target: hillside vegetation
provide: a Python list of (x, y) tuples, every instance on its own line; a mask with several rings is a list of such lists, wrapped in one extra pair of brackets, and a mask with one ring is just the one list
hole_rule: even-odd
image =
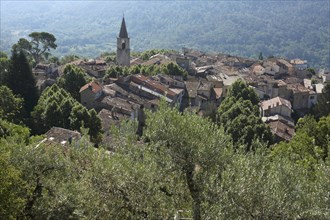
[(330, 67), (330, 55), (329, 1), (243, 1), (220, 1), (194, 2), (186, 1), (167, 1), (147, 2), (137, 1), (111, 2), (99, 1), (91, 2), (74, 1), (66, 2), (62, 1), (48, 2), (1, 1), (1, 50), (10, 51), (11, 45), (21, 37), (25, 37), (33, 31), (46, 31), (52, 33), (57, 37), (58, 47), (55, 54), (59, 56), (74, 54), (87, 57), (94, 57), (103, 52), (114, 51), (122, 15), (124, 13), (133, 51), (140, 51), (153, 48), (163, 48), (179, 50), (183, 47), (190, 47), (211, 52), (221, 52), (240, 56), (257, 57), (260, 51), (265, 56), (277, 56), (306, 59), (313, 66), (320, 67)]

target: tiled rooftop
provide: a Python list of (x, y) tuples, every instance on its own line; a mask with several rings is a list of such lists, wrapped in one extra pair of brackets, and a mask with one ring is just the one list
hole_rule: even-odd
[(291, 102), (287, 100), (280, 97), (274, 97), (276, 98), (272, 98), (272, 99), (261, 102), (261, 108), (265, 110), (269, 108), (270, 106), (270, 108), (274, 107), (278, 105), (284, 105), (289, 108), (291, 109), (292, 107)]
[(97, 82), (93, 81), (93, 82), (88, 83), (82, 87), (81, 88), (79, 92), (81, 93), (83, 91), (87, 89), (91, 89), (91, 90), (93, 93), (97, 93), (101, 91), (102, 89), (101, 84), (100, 86)]

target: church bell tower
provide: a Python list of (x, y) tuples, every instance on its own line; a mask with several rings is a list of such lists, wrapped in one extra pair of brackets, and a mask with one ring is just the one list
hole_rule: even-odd
[(127, 31), (124, 17), (123, 17), (120, 30), (119, 37), (117, 37), (117, 57), (116, 55), (117, 64), (121, 66), (125, 66), (129, 67), (130, 65), (130, 44), (128, 35)]

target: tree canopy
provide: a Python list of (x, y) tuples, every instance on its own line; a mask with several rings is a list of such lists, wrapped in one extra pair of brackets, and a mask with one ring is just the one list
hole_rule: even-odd
[(11, 90), (6, 86), (1, 86), (0, 84), (0, 98), (1, 96), (0, 103), (0, 118), (11, 122), (20, 123), (22, 120), (22, 116), (23, 106), (24, 102), (22, 98), (15, 96)]
[(77, 100), (80, 101), (80, 94), (79, 92), (81, 87), (83, 86), (90, 80), (86, 73), (80, 68), (72, 64), (67, 64), (64, 69), (63, 74), (59, 79), (58, 77), (58, 85), (64, 89), (71, 94), (72, 97)]
[[(91, 2), (67, 2), (63, 1), (49, 2), (22, 2), (19, 7), (12, 1), (3, 1), (2, 26), (2, 39), (1, 50), (10, 51), (11, 46), (18, 37), (26, 34), (25, 30), (40, 30), (46, 27), (59, 39), (56, 55), (60, 57), (69, 54), (76, 54), (83, 57), (97, 57), (103, 52), (116, 50), (116, 35), (119, 30), (121, 12), (125, 10), (125, 17), (129, 34), (133, 37), (132, 46), (132, 52), (148, 50), (155, 48), (165, 48), (179, 50), (183, 47), (194, 48), (210, 52), (217, 52), (246, 57), (258, 58), (260, 51), (265, 58), (271, 55), (293, 59), (299, 57), (315, 67), (319, 66), (330, 67), (329, 44), (328, 38), (329, 34), (329, 1), (287, 1), (283, 2), (273, 1), (260, 2), (250, 1), (219, 1), (196, 2), (184, 1), (177, 2), (161, 1), (155, 1), (147, 3), (136, 1), (129, 5), (118, 2), (106, 2), (100, 5), (96, 5)], [(72, 12), (74, 12), (77, 19), (72, 19)], [(264, 8), (272, 8), (271, 13)], [(90, 16), (86, 17), (86, 9)], [(289, 34), (287, 30), (292, 30)]]
[(257, 94), (254, 92), (253, 88), (249, 87), (246, 83), (241, 80), (237, 80), (237, 81), (233, 83), (228, 92), (227, 97), (232, 97), (236, 99), (237, 100), (241, 99), (244, 100), (249, 100), (253, 106), (257, 106), (259, 102), (259, 98)]
[(54, 35), (46, 32), (34, 32), (28, 35), (31, 39), (30, 41), (24, 38), (20, 38), (18, 42), (17, 43), (13, 45), (13, 50), (21, 50), (25, 52), (30, 56), (31, 56), (35, 63), (36, 64), (37, 64), (44, 58), (47, 60), (50, 54), (50, 50), (52, 49), (56, 49), (57, 45), (56, 42), (55, 44), (56, 39)]
[(318, 96), (317, 104), (313, 107), (312, 111), (316, 118), (320, 118), (324, 116), (328, 116), (330, 113), (330, 83), (326, 83), (322, 91), (322, 95)]
[(9, 73), (8, 78), (8, 87), (12, 90), (15, 95), (18, 95), (24, 99), (24, 108), (28, 116), (33, 109), (36, 104), (37, 104), (39, 93), (37, 88), (35, 79), (32, 73), (32, 69), (28, 62), (28, 61), (25, 55), (22, 51), (15, 51), (15, 49), (12, 53)]
[(209, 184), (212, 184), (212, 179), (209, 179), (210, 176), (221, 176), (221, 173), (225, 166), (226, 161), (229, 160), (232, 147), (231, 142), (229, 137), (225, 135), (222, 129), (218, 129), (217, 126), (208, 120), (187, 112), (182, 115), (178, 110), (167, 107), (165, 102), (163, 102), (158, 112), (149, 115), (147, 126), (146, 137), (152, 142), (150, 143), (155, 149), (160, 168), (167, 169), (171, 172), (177, 171), (183, 180), (184, 186), (188, 191), (192, 199), (191, 210), (193, 214), (193, 219), (202, 219), (202, 216), (208, 211), (203, 208), (203, 204), (210, 202), (211, 198), (208, 197), (208, 189), (205, 187)]
[[(189, 113), (181, 113), (162, 102), (159, 111), (147, 114), (145, 137), (136, 142), (136, 123), (132, 121), (124, 122), (117, 128), (112, 128), (113, 142), (116, 146), (113, 153), (101, 147), (96, 149), (89, 145), (84, 135), (79, 142), (73, 142), (71, 147), (64, 147), (60, 144), (47, 144), (30, 140), (28, 143), (14, 135), (0, 136), (0, 163), (2, 168), (0, 172), (0, 197), (7, 199), (0, 201), (0, 218), (33, 218), (50, 219), (55, 218), (96, 219), (169, 219), (174, 218), (211, 219), (272, 219), (276, 218), (287, 219), (326, 219), (329, 215), (329, 197), (330, 175), (329, 158), (316, 161), (311, 169), (307, 169), (292, 157), (271, 155), (270, 150), (262, 143), (255, 143), (260, 145), (254, 152), (235, 150), (235, 145), (222, 129), (208, 120)], [(300, 154), (301, 160), (309, 159), (308, 154)], [(295, 139), (295, 144), (299, 144), (299, 139)], [(306, 144), (303, 139), (301, 144)]]
[(55, 84), (46, 89), (42, 94), (32, 114), (34, 121), (34, 133), (41, 134), (47, 132), (51, 127), (55, 126), (80, 131), (81, 127), (89, 128), (89, 134), (92, 141), (96, 143), (100, 142), (101, 138), (101, 122), (99, 118), (98, 118), (94, 109), (88, 111), (88, 110), (77, 101), (66, 91)]
[(11, 63), (10, 59), (6, 56), (1, 56), (0, 59), (0, 84), (3, 85), (8, 85), (8, 79), (10, 72), (10, 63)]
[(226, 133), (230, 134), (236, 146), (239, 145), (243, 145), (248, 152), (253, 146), (253, 140), (258, 140), (266, 142), (269, 146), (273, 141), (273, 137), (271, 133), (270, 128), (262, 122), (257, 104), (259, 99), (256, 93), (250, 88), (242, 81), (238, 79), (230, 88), (227, 96), (221, 104), (218, 110), (218, 121), (219, 125), (223, 126), (226, 132)]
[(322, 117), (318, 122), (311, 116), (306, 116), (298, 120), (296, 128), (296, 133), (290, 142), (282, 142), (275, 147), (272, 152), (273, 155), (283, 157), (288, 157), (293, 161), (303, 165), (310, 168), (316, 164), (321, 160), (325, 161), (329, 157), (330, 139), (330, 116)]

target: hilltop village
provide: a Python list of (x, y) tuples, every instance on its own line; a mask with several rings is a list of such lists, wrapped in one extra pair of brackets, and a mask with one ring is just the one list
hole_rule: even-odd
[(150, 50), (142, 52), (131, 51), (132, 44), (123, 17), (116, 45), (118, 51), (93, 59), (87, 59), (69, 55), (59, 59), (39, 52), (56, 49), (55, 36), (46, 32), (34, 32), (29, 35), (32, 41), (22, 38), (12, 46), (12, 54), (10, 58), (0, 51), (0, 198), (0, 219), (195, 219), (329, 219), (330, 213), (330, 72), (310, 68), (306, 60), (270, 57), (264, 58), (261, 52), (258, 59), (246, 58), (217, 53), (209, 53), (187, 48), (179, 52), (170, 50)]
[[(107, 62), (103, 58), (91, 59), (79, 59), (69, 63), (83, 69), (93, 80), (80, 88), (80, 102), (89, 109), (95, 108), (101, 120), (104, 133), (108, 133), (109, 127), (113, 124), (117, 125), (122, 120), (133, 119), (137, 118), (138, 110), (141, 106), (152, 111), (157, 111), (161, 97), (173, 106), (177, 106), (181, 111), (192, 111), (202, 116), (212, 116), (226, 96), (231, 85), (238, 80), (246, 82), (258, 95), (260, 99), (259, 107), (263, 122), (269, 125), (277, 141), (289, 141), (295, 133), (295, 120), (306, 115), (317, 102), (325, 83), (330, 80), (330, 72), (324, 71), (316, 72), (308, 66), (307, 61), (298, 59), (289, 60), (276, 57), (253, 59), (238, 57), (225, 54), (206, 53), (193, 49), (183, 48), (181, 53), (171, 52), (156, 54), (144, 60), (139, 57), (130, 57), (130, 42), (124, 18), (123, 19), (117, 41), (116, 61)], [(164, 65), (172, 63), (179, 66), (188, 74), (160, 73), (150, 76), (140, 73), (125, 75), (118, 73), (111, 77), (105, 74), (110, 66), (135, 67), (146, 67)], [(60, 77), (63, 73), (64, 66), (58, 66), (54, 64), (38, 64), (33, 70), (40, 92), (56, 82), (56, 78)]]

